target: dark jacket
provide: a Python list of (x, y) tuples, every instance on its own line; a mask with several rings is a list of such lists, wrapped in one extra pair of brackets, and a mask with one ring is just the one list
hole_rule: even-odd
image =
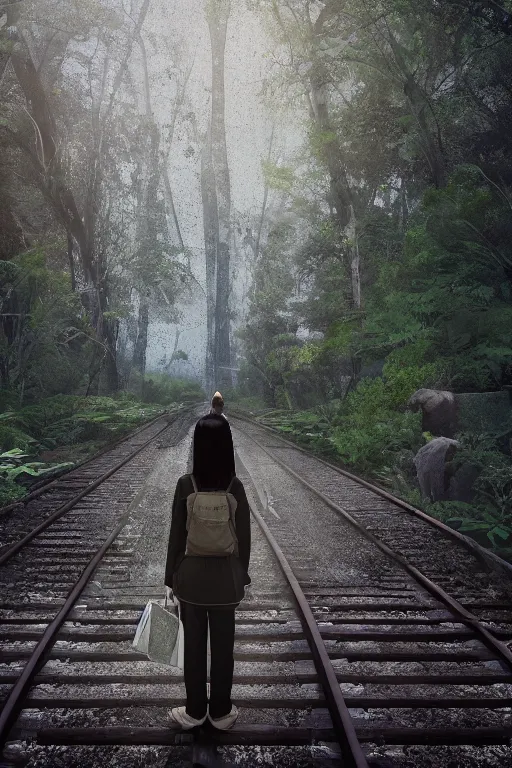
[(238, 478), (234, 478), (230, 491), (237, 501), (235, 521), (239, 555), (216, 557), (185, 556), (187, 533), (186, 527), (187, 515), (186, 498), (194, 492), (191, 475), (187, 474), (179, 478), (176, 488), (173, 504), (171, 525), (165, 573), (165, 584), (173, 589), (176, 596), (181, 600), (199, 605), (236, 605), (244, 598), (244, 586), (250, 583), (248, 572), (251, 542), (250, 511), (243, 484)]

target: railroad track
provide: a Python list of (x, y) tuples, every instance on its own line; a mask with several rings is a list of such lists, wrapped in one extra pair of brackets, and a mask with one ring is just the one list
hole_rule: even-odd
[(3, 556), (13, 543), (20, 541), (28, 534), (32, 532), (37, 523), (42, 524), (57, 512), (65, 511), (65, 506), (71, 507), (93, 490), (130, 460), (150, 441), (161, 432), (166, 418), (173, 418), (170, 413), (160, 415), (132, 432), (60, 476), (56, 479), (49, 479), (40, 483), (23, 498), (0, 509), (0, 566)]
[[(48, 626), (49, 609), (62, 608), (64, 599), (55, 579), (26, 600), (2, 604), (0, 615), (3, 633), (0, 679), (5, 697), (32, 663), (32, 675), (19, 703), (24, 709), (13, 728), (4, 755), (5, 765), (191, 765), (255, 765), (262, 761), (261, 748), (270, 751), (273, 766), (336, 766), (505, 765), (510, 758), (512, 678), (508, 647), (512, 634), (512, 611), (502, 583), (461, 541), (446, 543), (446, 534), (422, 521), (426, 534), (414, 529), (415, 548), (399, 520), (412, 518), (383, 507), (383, 499), (327, 465), (290, 446), (259, 425), (232, 419), (239, 473), (248, 491), (255, 522), (250, 572), (254, 583), (237, 612), (233, 698), (242, 711), (234, 730), (222, 733), (203, 728), (188, 734), (170, 726), (168, 708), (183, 702), (182, 676), (149, 661), (130, 647), (135, 627), (147, 599), (161, 597), (162, 551), (157, 551), (168, 530), (169, 505), (162, 504), (162, 495), (172, 495), (177, 477), (185, 471), (190, 448), (186, 440), (168, 450), (157, 462), (153, 452), (140, 472), (154, 469), (132, 515), (92, 578), (82, 567), (80, 600), (63, 616), (51, 648), (34, 664), (34, 650)], [(363, 531), (346, 517), (347, 508), (374, 530)], [(46, 568), (52, 568), (51, 551)]]
[[(35, 675), (49, 654), (58, 635), (66, 636), (67, 629), (60, 629), (69, 618), (85, 586), (91, 583), (92, 577), (102, 573), (113, 581), (126, 578), (131, 536), (126, 513), (140, 492), (155, 461), (155, 453), (161, 445), (157, 438), (168, 444), (182, 439), (192, 421), (191, 408), (181, 408), (173, 414), (160, 416), (117, 444), (114, 448), (90, 460), (64, 477), (49, 483), (25, 499), (25, 513), (20, 520), (4, 516), (3, 545), (0, 555), (0, 624), (2, 628), (1, 642), (35, 640), (34, 646), (28, 654), (22, 651), (18, 659), (27, 658), (27, 663), (1, 680), (4, 702), (0, 717), (0, 735), (3, 745), (22, 707)], [(3, 648), (2, 661), (7, 663), (14, 653)]]
[[(512, 760), (512, 566), (482, 549), (477, 545), (375, 487), (316, 458), (254, 422), (232, 418), (231, 424), (249, 466), (259, 462), (260, 499), (267, 512), (266, 518), (291, 565), (318, 621), (328, 622), (321, 634), (335, 641), (330, 656), (341, 650), (340, 664), (334, 655), (338, 679), (348, 685), (345, 701), (352, 713), (356, 733), (368, 756), (387, 755), (386, 745), (414, 745), (420, 758), (428, 760), (428, 745), (446, 746), (457, 745), (466, 750), (472, 745), (504, 745), (504, 751), (496, 764)], [(383, 575), (379, 588), (372, 587), (372, 576), (359, 573), (353, 584), (341, 573), (346, 551), (342, 556), (336, 524), (342, 522), (364, 537), (375, 551), (400, 568), (401, 589), (387, 583), (389, 576)], [(271, 503), (290, 479), (305, 489), (304, 511)], [(333, 514), (325, 515), (326, 533), (310, 520), (314, 499)], [(472, 749), (470, 765), (493, 765), (489, 749)], [(457, 764), (438, 749), (432, 765)], [(267, 478), (269, 459), (280, 468), (273, 485)], [(324, 720), (315, 722), (325, 725), (331, 718), (324, 712)], [(371, 742), (385, 746), (377, 749), (370, 747)], [(353, 674), (342, 675), (349, 665)], [(303, 546), (309, 539), (311, 548)]]

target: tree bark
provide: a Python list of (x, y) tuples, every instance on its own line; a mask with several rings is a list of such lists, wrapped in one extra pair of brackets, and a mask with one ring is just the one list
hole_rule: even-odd
[[(137, 235), (139, 268), (142, 272), (141, 283), (138, 287), (139, 301), (137, 332), (132, 361), (133, 368), (144, 378), (146, 367), (146, 359), (149, 319), (149, 286), (143, 284), (153, 282), (159, 245), (157, 239), (158, 227), (158, 191), (160, 180), (160, 132), (153, 115), (146, 50), (143, 38), (139, 30), (137, 37), (143, 61), (145, 114), (147, 122), (147, 142), (143, 168), (143, 177), (137, 221)], [(144, 275), (144, 265), (148, 269)]]
[[(269, 188), (267, 183), (265, 183), (262, 205), (254, 250), (254, 262), (256, 263), (258, 258), (260, 247), (261, 238), (265, 216), (267, 204)], [(269, 143), (269, 147), (267, 161), (270, 163), (272, 152), (273, 143), (275, 128), (275, 124), (273, 124)]]
[(330, 201), (335, 211), (335, 217), (341, 232), (346, 234), (351, 273), (352, 299), (353, 307), (357, 310), (361, 309), (360, 270), (360, 261), (358, 243), (357, 220), (355, 208), (356, 202), (348, 179), (340, 142), (332, 126), (329, 114), (327, 99), (327, 87), (323, 81), (321, 69), (313, 67), (313, 73), (310, 78), (312, 111), (318, 129), (325, 137), (323, 148), (324, 159), (330, 178)]
[(210, 7), (207, 13), (211, 44), (212, 68), (211, 151), (211, 158), (216, 192), (218, 225), (217, 252), (214, 357), (216, 387), (232, 387), (230, 336), (230, 312), (229, 305), (230, 271), (231, 213), (230, 180), (226, 144), (224, 62), (227, 26), (231, 8), (230, 0), (210, 0)]
[[(102, 92), (98, 100), (93, 99), (92, 118), (93, 150), (90, 157), (86, 185), (86, 199), (82, 216), (70, 187), (66, 181), (59, 148), (60, 144), (56, 122), (41, 77), (41, 67), (36, 67), (27, 46), (20, 35), (11, 55), (12, 66), (27, 102), (28, 111), (36, 134), (36, 151), (20, 135), (10, 130), (11, 135), (20, 148), (30, 157), (36, 171), (38, 185), (71, 239), (76, 245), (77, 263), (75, 267), (75, 283), (80, 293), (82, 303), (90, 318), (99, 346), (105, 345), (109, 348), (107, 378), (110, 387), (118, 376), (113, 370), (116, 349), (111, 345), (116, 336), (115, 322), (103, 320), (103, 304), (109, 304), (106, 294), (105, 267), (101, 255), (96, 253), (96, 223), (102, 177), (102, 152), (105, 130), (111, 117), (116, 96), (127, 68), (135, 37), (139, 35), (149, 7), (150, 0), (144, 1), (133, 31), (129, 36), (123, 58), (117, 71), (106, 109), (101, 115)], [(94, 352), (89, 390), (97, 386), (97, 352)], [(70, 37), (66, 37), (59, 47), (61, 53)], [(106, 58), (105, 68), (109, 65)]]
[(146, 356), (148, 336), (149, 316), (149, 305), (146, 297), (141, 293), (138, 314), (137, 335), (133, 353), (132, 363), (132, 367), (143, 376), (145, 372), (146, 364)]
[(203, 215), (203, 223), (205, 250), (206, 284), (206, 293), (207, 337), (205, 365), (205, 374), (206, 386), (208, 390), (214, 390), (216, 382), (215, 353), (215, 289), (217, 258), (218, 230), (218, 220), (217, 201), (210, 148), (210, 142), (206, 140), (201, 151), (201, 188)]
[(447, 172), (439, 126), (437, 126), (437, 132), (432, 130), (427, 117), (428, 113), (435, 119), (432, 107), (426, 92), (419, 84), (410, 70), (398, 43), (387, 22), (382, 26), (386, 29), (384, 33), (387, 38), (396, 62), (400, 70), (403, 80), (403, 90), (416, 123), (420, 139), (420, 147), (429, 166), (434, 184), (437, 188), (444, 187), (447, 182)]

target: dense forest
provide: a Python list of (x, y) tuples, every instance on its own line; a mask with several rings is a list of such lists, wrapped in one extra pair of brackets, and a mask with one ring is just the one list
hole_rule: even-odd
[[(492, 0), (205, 0), (199, 4), (212, 58), (200, 111), (189, 86), (197, 57), (180, 31), (179, 8), (156, 0), (0, 1), (0, 428), (2, 503), (20, 496), (28, 480), (82, 458), (101, 443), (172, 405), (204, 399), (204, 393), (220, 387), (227, 402), (250, 411), (310, 449), (344, 465), (510, 558), (512, 551), (512, 3)], [(249, 13), (262, 28), (266, 47), (258, 101), (268, 123), (267, 151), (261, 156), (261, 194), (256, 208), (241, 212), (232, 192), (232, 142), (226, 140), (226, 44)], [(182, 148), (176, 133), (186, 135), (186, 153), (195, 163), (203, 241), (200, 251), (190, 252), (170, 162)], [(188, 354), (180, 345), (180, 326), (196, 303), (204, 303), (203, 367), (182, 377)], [(443, 442), (441, 491), (425, 493), (418, 452), (440, 438)], [(454, 395), (458, 415), (448, 428), (430, 428), (423, 390)], [(157, 325), (171, 328), (160, 365), (147, 366), (147, 349)], [(165, 105), (150, 70), (152, 57), (164, 50)], [(160, 38), (146, 30), (151, 13), (160, 20)], [(283, 140), (289, 131), (300, 137), (293, 148)], [(244, 49), (236, 53), (243, 70)]]

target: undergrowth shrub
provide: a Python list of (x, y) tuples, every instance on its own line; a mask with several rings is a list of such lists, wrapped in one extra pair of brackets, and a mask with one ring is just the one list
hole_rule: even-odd
[[(137, 402), (132, 395), (120, 398), (59, 395), (42, 401), (36, 405), (27, 406), (16, 411), (8, 411), (0, 414), (0, 507), (18, 498), (25, 492), (19, 485), (26, 486), (53, 473), (74, 466), (69, 460), (81, 461), (104, 445), (113, 442), (127, 434), (143, 422), (150, 420), (162, 412), (162, 405)], [(49, 450), (56, 463), (37, 460), (40, 455), (45, 455)]]
[(0, 451), (7, 451), (14, 448), (18, 448), (24, 451), (28, 450), (35, 442), (35, 440), (19, 428), (11, 424), (9, 424), (7, 420), (0, 419)]
[(497, 436), (490, 433), (481, 434), (461, 431), (457, 436), (459, 447), (452, 461), (455, 470), (469, 462), (479, 473), (471, 486), (476, 496), (471, 503), (459, 501), (441, 501), (429, 504), (427, 508), (428, 513), (476, 539), (481, 544), (491, 544), (496, 548), (512, 546), (512, 459), (497, 448)]
[(421, 446), (421, 415), (413, 413), (395, 413), (381, 410), (368, 416), (367, 429), (360, 426), (335, 427), (329, 439), (334, 446), (338, 455), (345, 464), (360, 468), (363, 472), (375, 471), (383, 468), (388, 465), (393, 454), (397, 454), (402, 449), (407, 448), (416, 452)]
[(200, 384), (193, 380), (174, 378), (162, 373), (150, 373), (145, 375), (142, 388), (140, 381), (134, 383), (137, 392), (142, 390), (142, 398), (143, 402), (167, 405), (174, 403), (181, 403), (205, 400), (206, 396)]
[[(0, 498), (4, 499), (3, 504), (20, 497), (32, 483), (53, 475), (62, 470), (71, 468), (74, 464), (70, 462), (62, 462), (58, 464), (47, 464), (46, 462), (30, 461), (30, 456), (19, 449), (14, 449), (0, 453)], [(21, 487), (21, 493), (16, 489)]]
[(19, 499), (26, 494), (26, 489), (14, 481), (3, 479), (0, 483), (0, 507), (5, 506)]
[(394, 461), (403, 450), (416, 452), (422, 446), (421, 427), (421, 414), (405, 411), (407, 399), (420, 387), (433, 386), (439, 374), (437, 363), (430, 363), (420, 366), (404, 366), (403, 350), (397, 351), (389, 356), (383, 370), (384, 378), (363, 379), (354, 391), (350, 392), (335, 410), (331, 417), (331, 433), (329, 438), (340, 458), (347, 464), (359, 468), (365, 472), (378, 472), (388, 468), (392, 473), (395, 469)]

